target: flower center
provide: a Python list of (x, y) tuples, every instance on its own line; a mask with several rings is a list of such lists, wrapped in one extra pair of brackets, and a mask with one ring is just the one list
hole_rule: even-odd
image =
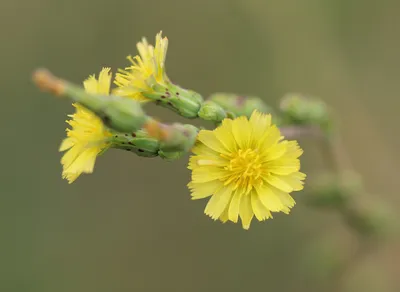
[(231, 156), (229, 165), (224, 168), (230, 171), (230, 174), (227, 179), (224, 183), (226, 185), (231, 183), (235, 183), (235, 189), (239, 188), (243, 188), (247, 194), (255, 185), (262, 183), (261, 175), (263, 170), (261, 161), (260, 156), (255, 150), (251, 149), (244, 150), (240, 149), (240, 150)]

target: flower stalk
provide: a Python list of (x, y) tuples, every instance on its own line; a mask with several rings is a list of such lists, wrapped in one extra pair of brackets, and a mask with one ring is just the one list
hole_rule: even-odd
[(91, 111), (100, 118), (107, 127), (119, 132), (134, 132), (140, 129), (148, 119), (148, 118), (137, 101), (116, 96), (108, 96), (97, 94), (93, 94), (86, 91), (82, 88), (73, 84), (56, 77), (46, 70), (38, 69), (34, 74), (33, 79), (37, 86), (43, 90), (52, 92), (60, 96), (64, 96), (68, 98), (72, 101), (80, 104)]

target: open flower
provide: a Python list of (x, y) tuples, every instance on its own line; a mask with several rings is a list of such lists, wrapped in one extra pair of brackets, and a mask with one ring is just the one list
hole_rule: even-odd
[(306, 175), (300, 172), (300, 162), (298, 158), (303, 152), (296, 141), (283, 140), (279, 130), (275, 125), (271, 125), (271, 116), (254, 111), (249, 120), (245, 117), (240, 117), (233, 120), (225, 119), (219, 127), (212, 131), (206, 130), (200, 131), (197, 143), (192, 150), (194, 154), (190, 159), (189, 167), (192, 171), (192, 180), (188, 185), (191, 190), (192, 199), (200, 199), (212, 196), (205, 209), (205, 213), (213, 219), (219, 219), (224, 222), (229, 220), (236, 223), (240, 216), (244, 230), (248, 229), (254, 216), (260, 221), (273, 217), (270, 212), (280, 212), (289, 213), (295, 202), (289, 193), (303, 189), (303, 181)]
[[(67, 130), (67, 138), (64, 139), (58, 151), (66, 151), (61, 160), (63, 167), (62, 175), (70, 184), (74, 181), (83, 173), (92, 173), (94, 168), (96, 158), (99, 154), (107, 149), (110, 145), (109, 138), (111, 134), (104, 126), (100, 118), (79, 104), (73, 104), (76, 110), (74, 114), (70, 115), (71, 120), (66, 121), (72, 128)], [(109, 95), (111, 78), (110, 68), (103, 68), (99, 75), (98, 81), (93, 75), (83, 82), (86, 92), (96, 94)]]
[(126, 57), (132, 65), (124, 69), (120, 69), (116, 76), (114, 83), (119, 87), (114, 90), (115, 95), (130, 97), (143, 102), (150, 100), (141, 94), (144, 92), (150, 93), (154, 90), (152, 88), (154, 84), (159, 84), (165, 86), (169, 81), (165, 71), (165, 62), (168, 44), (168, 40), (166, 37), (162, 38), (162, 31), (156, 35), (156, 42), (155, 47), (149, 44), (144, 37), (137, 45), (139, 55), (134, 57), (130, 56)]

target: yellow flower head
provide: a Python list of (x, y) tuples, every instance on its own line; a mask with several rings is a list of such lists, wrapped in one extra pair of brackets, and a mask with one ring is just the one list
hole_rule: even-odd
[(233, 120), (225, 119), (219, 127), (212, 131), (206, 130), (200, 131), (197, 142), (192, 151), (195, 155), (190, 158), (189, 167), (192, 171), (192, 180), (188, 185), (192, 193), (192, 199), (201, 199), (211, 196), (204, 212), (213, 219), (219, 219), (224, 222), (229, 220), (236, 223), (239, 215), (244, 229), (248, 229), (254, 216), (260, 221), (273, 217), (270, 212), (280, 212), (289, 213), (295, 202), (289, 192), (303, 190), (303, 181), (306, 175), (300, 172), (300, 162), (298, 158), (303, 152), (296, 141), (283, 140), (279, 130), (275, 125), (271, 125), (271, 116), (254, 111), (249, 121), (246, 117), (240, 117)]
[[(63, 156), (61, 160), (63, 167), (62, 175), (70, 184), (77, 179), (81, 173), (92, 173), (96, 158), (99, 154), (110, 146), (108, 140), (111, 134), (104, 126), (101, 120), (90, 111), (75, 102), (74, 106), (77, 111), (72, 115), (68, 115), (73, 119), (66, 121), (73, 129), (67, 129), (67, 138), (64, 139), (58, 151), (67, 151)], [(108, 95), (110, 90), (111, 77), (110, 68), (103, 68), (99, 75), (98, 81), (93, 74), (84, 83), (85, 90), (90, 93)]]
[(117, 73), (114, 83), (118, 86), (113, 93), (117, 95), (129, 97), (142, 102), (148, 101), (150, 100), (142, 95), (143, 92), (152, 93), (152, 85), (158, 83), (164, 85), (169, 81), (165, 71), (165, 62), (168, 44), (168, 40), (166, 37), (162, 38), (162, 31), (156, 35), (156, 42), (155, 47), (149, 44), (145, 38), (136, 45), (139, 53), (136, 57), (129, 56), (126, 58), (130, 61), (131, 65), (124, 70), (120, 69), (120, 73)]

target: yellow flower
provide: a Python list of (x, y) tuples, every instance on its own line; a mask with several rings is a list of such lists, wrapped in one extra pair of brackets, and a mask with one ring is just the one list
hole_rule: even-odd
[(260, 221), (273, 217), (270, 212), (280, 212), (289, 213), (295, 202), (289, 192), (303, 190), (303, 180), (307, 176), (299, 171), (300, 165), (299, 157), (303, 152), (296, 141), (283, 140), (279, 130), (275, 125), (271, 125), (271, 116), (254, 111), (249, 121), (246, 117), (240, 117), (233, 120), (225, 119), (219, 127), (213, 131), (201, 130), (198, 136), (198, 141), (192, 150), (195, 155), (190, 158), (189, 167), (192, 171), (192, 180), (188, 185), (191, 190), (192, 199), (201, 199), (211, 196), (205, 209), (205, 213), (213, 219), (219, 219), (224, 222), (229, 220), (236, 223), (240, 215), (243, 228), (248, 229), (254, 216)]
[[(77, 111), (72, 115), (68, 115), (73, 119), (66, 121), (73, 129), (67, 129), (67, 138), (64, 139), (58, 151), (67, 151), (63, 156), (61, 160), (63, 167), (62, 175), (70, 184), (74, 181), (83, 173), (92, 173), (95, 163), (96, 157), (110, 146), (108, 139), (111, 134), (104, 126), (101, 120), (90, 111), (75, 102), (74, 106)], [(99, 75), (98, 81), (93, 74), (84, 83), (85, 90), (90, 93), (109, 95), (111, 78), (110, 68), (103, 68)]]
[(141, 94), (144, 92), (150, 93), (153, 91), (152, 86), (157, 83), (165, 86), (169, 81), (165, 71), (165, 62), (168, 44), (168, 38), (162, 38), (162, 31), (156, 35), (156, 43), (155, 47), (149, 44), (145, 38), (136, 45), (139, 53), (136, 57), (128, 56), (127, 58), (132, 65), (124, 69), (120, 69), (116, 76), (114, 83), (118, 86), (113, 93), (120, 96), (130, 97), (136, 100), (145, 102), (150, 100)]

